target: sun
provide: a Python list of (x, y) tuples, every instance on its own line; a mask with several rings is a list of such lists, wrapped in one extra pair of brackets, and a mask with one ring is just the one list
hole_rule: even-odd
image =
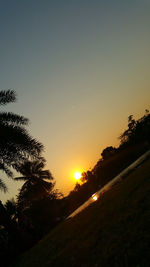
[(77, 171), (74, 173), (74, 177), (77, 181), (78, 180), (81, 178), (81, 172)]

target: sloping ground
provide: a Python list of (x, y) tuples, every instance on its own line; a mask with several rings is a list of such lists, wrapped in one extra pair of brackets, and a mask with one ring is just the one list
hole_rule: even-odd
[(121, 182), (113, 187), (110, 191), (106, 192), (99, 200), (70, 220), (63, 222), (33, 248), (20, 257), (14, 267), (25, 267), (30, 266), (37, 267), (56, 266), (63, 267), (80, 266), (89, 267), (98, 266), (103, 267), (107, 266), (124, 267), (130, 266), (139, 267), (150, 267), (150, 255), (149, 251), (150, 245), (150, 159), (142, 165), (129, 175)]
[(68, 218), (72, 218), (73, 217), (90, 205), (92, 202), (93, 204), (93, 195), (96, 195), (97, 199), (98, 198), (105, 192), (111, 189), (111, 187), (115, 185), (115, 184), (119, 182), (127, 176), (133, 171), (140, 165), (149, 158), (150, 158), (150, 150), (149, 150), (141, 156), (135, 161), (122, 171), (114, 178), (112, 179), (98, 191), (94, 193), (91, 197), (72, 213), (68, 216)]

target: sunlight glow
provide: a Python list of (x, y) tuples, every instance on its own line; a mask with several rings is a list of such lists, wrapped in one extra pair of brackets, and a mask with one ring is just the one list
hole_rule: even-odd
[(81, 178), (81, 172), (78, 171), (74, 173), (74, 177), (77, 181), (78, 180)]

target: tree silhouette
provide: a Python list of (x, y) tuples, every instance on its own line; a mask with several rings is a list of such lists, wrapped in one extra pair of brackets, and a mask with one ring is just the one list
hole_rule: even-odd
[(111, 146), (108, 146), (110, 147), (106, 147), (102, 152), (101, 155), (103, 159), (104, 160), (109, 158), (113, 155), (115, 154), (116, 150), (117, 149)]
[[(25, 128), (28, 124), (28, 119), (22, 116), (9, 112), (0, 112), (0, 170), (4, 171), (9, 177), (14, 177), (12, 172), (11, 167), (18, 171), (20, 164), (24, 162), (28, 159), (37, 159), (40, 155), (43, 149), (43, 145), (35, 139), (30, 136)], [(16, 93), (12, 90), (5, 91), (0, 91), (0, 105), (5, 105), (8, 103), (16, 101)], [(6, 192), (7, 188), (4, 182), (0, 178), (0, 189)]]
[(50, 192), (52, 189), (54, 185), (51, 181), (53, 180), (53, 178), (49, 170), (43, 170), (45, 164), (42, 160), (39, 160), (35, 161), (27, 161), (22, 165), (20, 167), (20, 173), (24, 176), (13, 178), (17, 180), (25, 181), (19, 193), (18, 198), (18, 206), (22, 209), (24, 209), (30, 206), (33, 201), (39, 200), (49, 196)]
[(7, 212), (7, 213), (10, 217), (10, 218), (15, 220), (17, 215), (17, 209), (15, 200), (12, 198), (11, 200), (7, 200), (4, 206)]
[(1, 213), (0, 220), (0, 225), (4, 226), (7, 232), (9, 233), (13, 232), (13, 231), (15, 228), (15, 226), (12, 220), (11, 219), (11, 218), (7, 212), (7, 210), (4, 205), (3, 205), (1, 201), (0, 202), (0, 215)]
[(149, 110), (146, 109), (145, 111), (145, 115), (139, 119), (138, 120), (134, 120), (133, 117), (133, 115), (130, 115), (128, 118), (128, 127), (120, 136), (121, 145), (129, 145), (138, 143), (143, 142), (147, 142), (148, 145), (150, 142), (150, 117)]

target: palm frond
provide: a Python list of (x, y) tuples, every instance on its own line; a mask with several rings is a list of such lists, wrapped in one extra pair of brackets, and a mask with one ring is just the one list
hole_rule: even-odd
[(22, 176), (20, 177), (15, 177), (14, 180), (19, 181), (27, 181), (27, 180), (32, 178), (33, 177)]
[[(28, 125), (28, 119), (22, 116), (15, 114), (11, 112), (1, 112), (0, 115), (0, 170), (4, 171), (8, 176), (13, 178), (13, 174), (10, 168), (13, 168), (19, 172), (24, 176), (22, 177), (17, 177), (13, 180), (18, 180), (27, 182), (26, 186), (28, 186), (27, 179), (31, 184), (34, 183), (34, 179), (38, 177), (38, 171), (34, 173), (34, 168), (25, 168), (30, 166), (24, 166), (22, 165), (28, 161), (34, 161), (38, 159), (37, 170), (43, 168), (45, 160), (41, 157), (41, 153), (44, 149), (43, 145), (31, 136), (30, 135), (24, 126)], [(0, 105), (4, 105), (8, 103), (16, 101), (16, 95), (15, 91), (11, 90), (7, 90), (5, 91), (0, 91)], [(6, 191), (7, 189), (5, 184), (0, 179), (0, 184), (1, 190)]]
[(54, 179), (50, 171), (48, 170), (44, 170), (40, 172), (39, 175), (40, 175), (42, 179), (53, 180)]
[(8, 191), (7, 187), (4, 182), (0, 179), (0, 190), (4, 192), (5, 193)]
[(0, 105), (4, 105), (11, 102), (15, 102), (16, 100), (16, 94), (14, 90), (1, 90), (0, 93)]
[(11, 124), (16, 125), (28, 125), (29, 120), (26, 118), (22, 116), (15, 114), (11, 112), (1, 112), (0, 115), (0, 119), (1, 123)]
[[(2, 145), (6, 146), (6, 144), (12, 147), (12, 151), (13, 149), (13, 147), (26, 157), (28, 159), (29, 156), (33, 158), (35, 158), (39, 157), (44, 148), (42, 144), (35, 139), (30, 136), (24, 127), (18, 126), (1, 124), (1, 121), (0, 124), (0, 138), (1, 142), (0, 145)], [(8, 150), (11, 151), (11, 149)]]
[(6, 173), (7, 176), (12, 178), (13, 177), (13, 173), (12, 172), (9, 168), (10, 167), (6, 166), (7, 165), (2, 162), (0, 162), (0, 170), (1, 170)]

